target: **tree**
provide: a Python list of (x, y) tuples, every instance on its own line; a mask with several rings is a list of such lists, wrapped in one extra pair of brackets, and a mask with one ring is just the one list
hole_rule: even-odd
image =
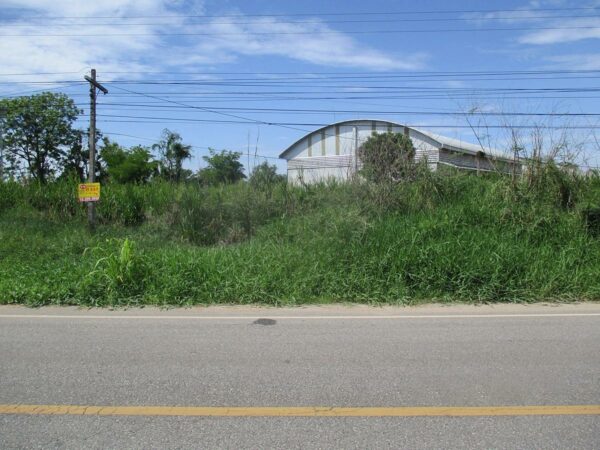
[(117, 144), (108, 140), (108, 138), (104, 138), (103, 146), (100, 151), (100, 155), (105, 162), (107, 167), (107, 172), (109, 179), (119, 183), (143, 183), (148, 181), (152, 176), (157, 174), (159, 163), (153, 160), (150, 152), (147, 148), (140, 146), (135, 146), (130, 149), (126, 149)]
[(272, 186), (277, 183), (285, 181), (285, 176), (277, 173), (277, 168), (275, 165), (271, 165), (266, 161), (254, 167), (254, 168), (249, 178), (249, 181), (252, 186), (259, 189), (263, 189)]
[(415, 150), (412, 141), (409, 137), (399, 133), (386, 132), (381, 134), (375, 133), (364, 142), (358, 150), (359, 158), (362, 164), (361, 174), (368, 180), (373, 181), (378, 183), (388, 181), (399, 181), (407, 178), (413, 175), (415, 167), (414, 159), (415, 155)]
[(191, 158), (191, 146), (183, 144), (181, 136), (177, 133), (164, 128), (162, 135), (162, 139), (158, 143), (153, 145), (153, 149), (159, 153), (161, 159), (160, 170), (162, 176), (171, 181), (180, 182), (189, 172), (183, 169), (183, 162), (187, 159)]
[(77, 177), (82, 182), (86, 180), (87, 176), (87, 172), (89, 151), (84, 148), (83, 141), (83, 132), (80, 131), (77, 140), (75, 140), (66, 152), (63, 158), (63, 168), (61, 178)]
[[(62, 172), (59, 178), (69, 178), (75, 176), (83, 182), (88, 179), (89, 169), (89, 146), (84, 143), (89, 135), (89, 130), (85, 131), (81, 130), (76, 130), (77, 138), (70, 147), (66, 150), (61, 162), (62, 168)], [(97, 154), (95, 160), (95, 181), (102, 182), (106, 175), (102, 162), (101, 156)], [(103, 139), (101, 131), (96, 129), (96, 142)]]
[(241, 153), (224, 150), (218, 152), (213, 149), (209, 149), (210, 156), (203, 156), (203, 158), (209, 165), (198, 172), (199, 181), (203, 184), (210, 185), (227, 184), (234, 183), (247, 177), (243, 172), (243, 166), (240, 162)]
[(66, 150), (77, 143), (79, 136), (73, 125), (81, 111), (76, 106), (73, 100), (64, 94), (46, 92), (40, 94), (9, 99), (0, 99), (0, 108), (4, 113), (4, 145), (8, 160), (15, 166), (19, 167), (24, 166), (29, 176), (43, 183), (59, 169)]

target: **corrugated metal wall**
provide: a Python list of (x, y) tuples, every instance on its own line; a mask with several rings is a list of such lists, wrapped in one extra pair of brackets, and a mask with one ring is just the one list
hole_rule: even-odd
[(496, 171), (506, 173), (511, 173), (514, 165), (516, 169), (516, 173), (521, 173), (521, 163), (516, 164), (512, 162), (495, 160), (484, 157), (469, 154), (465, 154), (447, 150), (442, 148), (439, 152), (439, 162), (455, 166), (461, 168), (486, 171)]

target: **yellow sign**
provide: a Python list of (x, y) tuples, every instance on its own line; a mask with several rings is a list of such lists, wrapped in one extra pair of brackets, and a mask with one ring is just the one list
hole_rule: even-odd
[(100, 183), (83, 183), (78, 185), (78, 198), (80, 202), (92, 202), (99, 201), (100, 197)]

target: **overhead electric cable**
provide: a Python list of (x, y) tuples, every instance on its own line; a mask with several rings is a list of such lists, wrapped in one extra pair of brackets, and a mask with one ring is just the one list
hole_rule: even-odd
[[(274, 24), (281, 25), (312, 24), (316, 25), (335, 24), (382, 23), (413, 22), (479, 22), (483, 20), (493, 21), (514, 19), (519, 18), (514, 16), (495, 16), (486, 18), (476, 17), (425, 18), (394, 18), (372, 19), (336, 20), (323, 20), (317, 17), (309, 20), (279, 20), (276, 22), (257, 22), (256, 20), (236, 22), (229, 21), (225, 22), (210, 21), (192, 22), (186, 21), (185, 26), (202, 25), (251, 25)], [(151, 23), (137, 22), (122, 22), (89, 23), (91, 22), (77, 23), (53, 23), (45, 25), (52, 27), (93, 26), (168, 26), (173, 25), (173, 22), (155, 22)], [(523, 19), (530, 20), (553, 19), (557, 20), (568, 19), (575, 19), (598, 18), (598, 15), (548, 15), (544, 16), (528, 16)], [(24, 28), (39, 25), (39, 21), (47, 18), (34, 19), (36, 23), (5, 23), (2, 27)], [(129, 19), (133, 19), (130, 17), (124, 17), (119, 20)]]
[(308, 13), (281, 13), (261, 14), (245, 13), (204, 15), (200, 14), (171, 14), (165, 13), (158, 15), (123, 15), (101, 16), (65, 16), (31, 15), (22, 15), (16, 16), (13, 18), (34, 18), (57, 19), (87, 19), (85, 18), (98, 19), (131, 18), (160, 18), (169, 17), (173, 18), (190, 17), (215, 18), (234, 17), (290, 17), (325, 16), (344, 16), (403, 15), (430, 14), (449, 14), (502, 13), (506, 12), (519, 14), (525, 12), (570, 11), (599, 10), (600, 6), (587, 6), (583, 7), (538, 8), (504, 9), (467, 9), (425, 10), (401, 10), (373, 11), (373, 10), (358, 12), (320, 12), (312, 11)]
[(473, 33), (486, 32), (511, 31), (582, 30), (595, 30), (600, 29), (600, 26), (568, 26), (566, 27), (523, 27), (495, 28), (447, 29), (420, 29), (408, 30), (404, 29), (398, 30), (360, 30), (342, 31), (328, 30), (324, 31), (320, 30), (302, 31), (274, 31), (262, 32), (256, 31), (230, 32), (219, 32), (205, 33), (183, 32), (175, 33), (171, 32), (165, 33), (160, 32), (144, 33), (88, 33), (84, 34), (74, 33), (67, 34), (49, 33), (34, 33), (12, 34), (0, 33), (0, 36), (9, 37), (20, 37), (24, 36), (33, 37), (108, 37), (106, 36), (119, 37), (154, 36), (203, 36), (217, 39), (223, 36), (263, 36), (286, 35), (309, 35), (354, 34), (358, 35), (373, 34), (406, 34), (415, 33), (419, 34), (428, 33), (438, 33), (469, 32)]
[[(254, 108), (232, 107), (211, 107), (211, 110), (220, 111), (238, 111), (255, 113), (276, 112), (304, 113), (317, 114), (321, 113), (326, 114), (357, 114), (376, 115), (380, 114), (393, 115), (423, 115), (448, 116), (465, 115), (465, 112), (455, 111), (418, 111), (414, 110), (402, 111), (347, 110), (339, 109), (305, 109), (283, 108)], [(561, 112), (515, 112), (475, 111), (467, 114), (471, 116), (529, 116), (552, 117), (593, 117), (600, 116), (600, 113), (584, 112), (579, 113)], [(181, 106), (177, 105), (169, 106), (164, 106), (156, 105), (157, 108), (191, 109), (189, 106)], [(104, 103), (107, 106), (140, 106), (135, 104)], [(153, 108), (151, 105), (147, 107)]]

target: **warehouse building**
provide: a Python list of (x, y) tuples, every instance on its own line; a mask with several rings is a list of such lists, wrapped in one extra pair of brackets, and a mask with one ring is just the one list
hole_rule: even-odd
[(479, 171), (497, 171), (505, 173), (522, 172), (522, 163), (514, 160), (513, 155), (479, 145), (439, 135), (393, 122), (382, 120), (361, 119), (344, 121), (331, 124), (309, 133), (288, 147), (279, 157), (287, 161), (287, 174), (289, 182), (295, 184), (311, 183), (333, 179), (342, 181), (351, 179), (360, 168), (360, 162), (357, 157), (357, 150), (374, 132), (381, 133), (389, 132), (402, 133), (410, 137), (415, 148), (415, 161), (425, 160), (432, 171), (442, 166), (448, 166), (460, 169)]

